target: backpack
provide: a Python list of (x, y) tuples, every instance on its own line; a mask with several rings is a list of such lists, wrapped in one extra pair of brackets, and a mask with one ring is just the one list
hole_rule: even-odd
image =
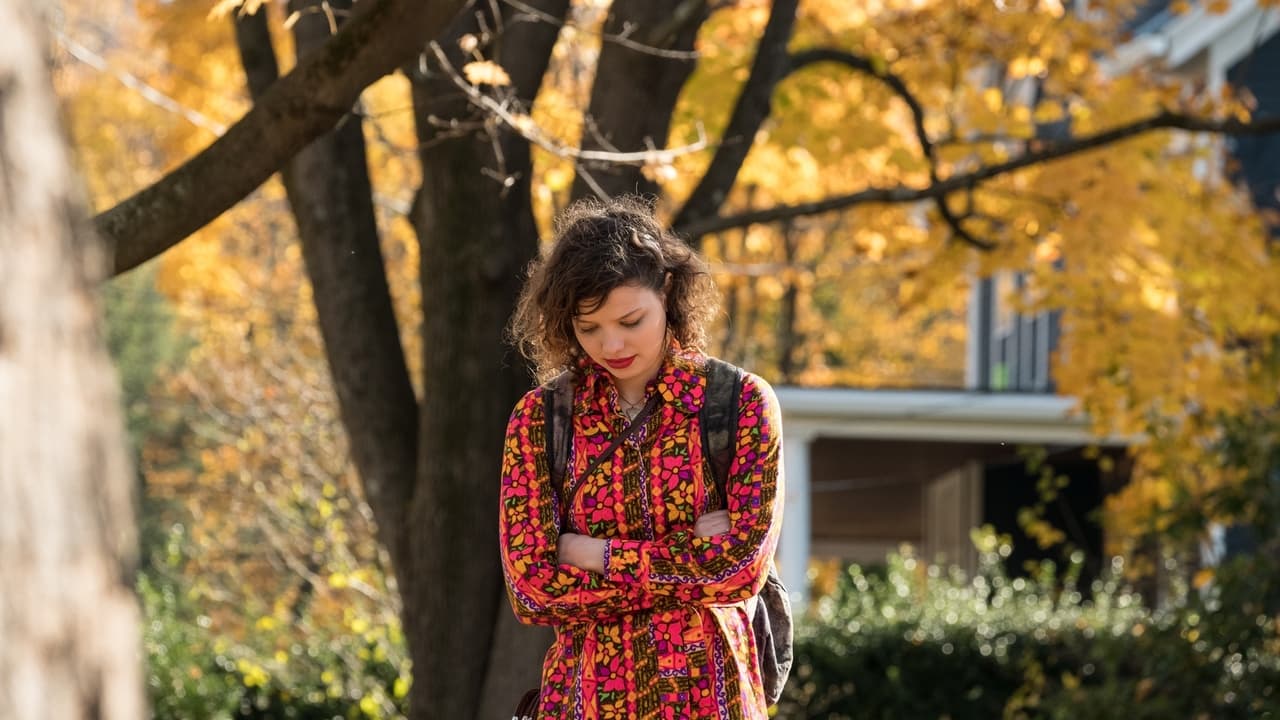
[[(771, 559), (766, 582), (760, 592), (748, 604), (764, 691), (770, 705), (777, 704), (793, 662), (793, 630), (789, 596)], [(736, 436), (743, 377), (743, 370), (731, 364), (714, 358), (707, 358), (707, 382), (705, 398), (699, 413), (703, 448), (709, 459), (719, 497), (727, 504), (727, 480)], [(544, 390), (547, 454), (551, 461), (551, 481), (557, 497), (562, 497), (572, 429), (573, 384), (571, 372), (565, 372), (553, 379)]]

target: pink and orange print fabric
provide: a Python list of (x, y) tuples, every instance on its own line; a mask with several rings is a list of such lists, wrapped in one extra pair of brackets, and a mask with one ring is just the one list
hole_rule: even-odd
[[(698, 414), (705, 393), (704, 355), (676, 347), (646, 392), (659, 394), (662, 400), (646, 423), (584, 479), (571, 499), (568, 528), (560, 528), (559, 501), (549, 479), (542, 387), (528, 392), (512, 412), (505, 440), (500, 509), (500, 545), (508, 595), (521, 622), (554, 626), (557, 638), (544, 659), (539, 717), (571, 720), (620, 719), (764, 720), (767, 716), (746, 603), (763, 585), (781, 525), (780, 411), (770, 386), (750, 373), (743, 382), (737, 438), (726, 487), (731, 532), (713, 537), (697, 537), (691, 532), (698, 516), (723, 507), (702, 446)], [(606, 371), (587, 361), (576, 386), (567, 488), (574, 485), (591, 463), (628, 424)], [(603, 575), (556, 563), (559, 533), (573, 532), (607, 540)]]

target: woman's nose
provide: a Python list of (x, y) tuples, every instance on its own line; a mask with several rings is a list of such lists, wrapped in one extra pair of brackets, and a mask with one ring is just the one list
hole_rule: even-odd
[(611, 355), (622, 350), (624, 344), (621, 335), (617, 333), (610, 333), (605, 336), (603, 347), (604, 351), (607, 355)]

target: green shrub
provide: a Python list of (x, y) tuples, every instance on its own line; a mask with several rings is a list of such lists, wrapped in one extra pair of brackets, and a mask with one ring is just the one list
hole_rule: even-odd
[(842, 575), (833, 594), (818, 600), (797, 631), (797, 660), (777, 716), (783, 718), (1045, 718), (1150, 720), (1176, 718), (1280, 718), (1280, 650), (1274, 608), (1265, 612), (1261, 599), (1274, 593), (1276, 573), (1258, 561), (1225, 568), (1204, 592), (1179, 593), (1161, 610), (1153, 610), (1119, 581), (1119, 563), (1085, 593), (1076, 587), (1079, 564), (1062, 574), (1046, 563), (1029, 577), (1008, 577), (1000, 561), (1010, 550), (989, 536), (979, 540), (982, 558), (977, 576), (968, 579), (955, 570), (948, 574), (908, 557), (892, 556), (883, 575), (871, 575), (855, 566)]
[(263, 627), (252, 639), (238, 642), (212, 635), (208, 619), (189, 608), (180, 591), (171, 585), (143, 576), (138, 585), (144, 613), (144, 643), (147, 688), (154, 720), (374, 720), (404, 717), (409, 673), (390, 660), (381, 643), (357, 634), (339, 637), (322, 633), (308, 634), (304, 641), (281, 643), (282, 634)]

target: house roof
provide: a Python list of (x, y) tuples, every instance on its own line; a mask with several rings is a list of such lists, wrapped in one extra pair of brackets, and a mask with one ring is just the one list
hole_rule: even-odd
[(1177, 16), (1170, 10), (1171, 0), (1148, 0), (1138, 5), (1132, 17), (1124, 23), (1125, 29), (1135, 35), (1153, 32), (1158, 30)]
[(1134, 39), (1116, 48), (1107, 65), (1109, 74), (1121, 74), (1136, 65), (1160, 58), (1169, 68), (1177, 69), (1189, 66), (1212, 46), (1214, 51), (1210, 62), (1219, 70), (1224, 70), (1252, 51), (1259, 43), (1280, 30), (1280, 15), (1258, 6), (1256, 0), (1236, 0), (1224, 13), (1209, 12), (1203, 4), (1197, 4), (1185, 13), (1177, 15), (1167, 10), (1152, 13), (1146, 21), (1134, 27)]
[(1050, 394), (955, 391), (930, 391), (779, 387), (775, 390), (782, 408), (787, 437), (844, 437), (919, 440), (946, 442), (1032, 443), (1126, 445), (1125, 438), (1113, 437), (1098, 440), (1090, 431), (1087, 418), (1077, 410), (1075, 398)]

